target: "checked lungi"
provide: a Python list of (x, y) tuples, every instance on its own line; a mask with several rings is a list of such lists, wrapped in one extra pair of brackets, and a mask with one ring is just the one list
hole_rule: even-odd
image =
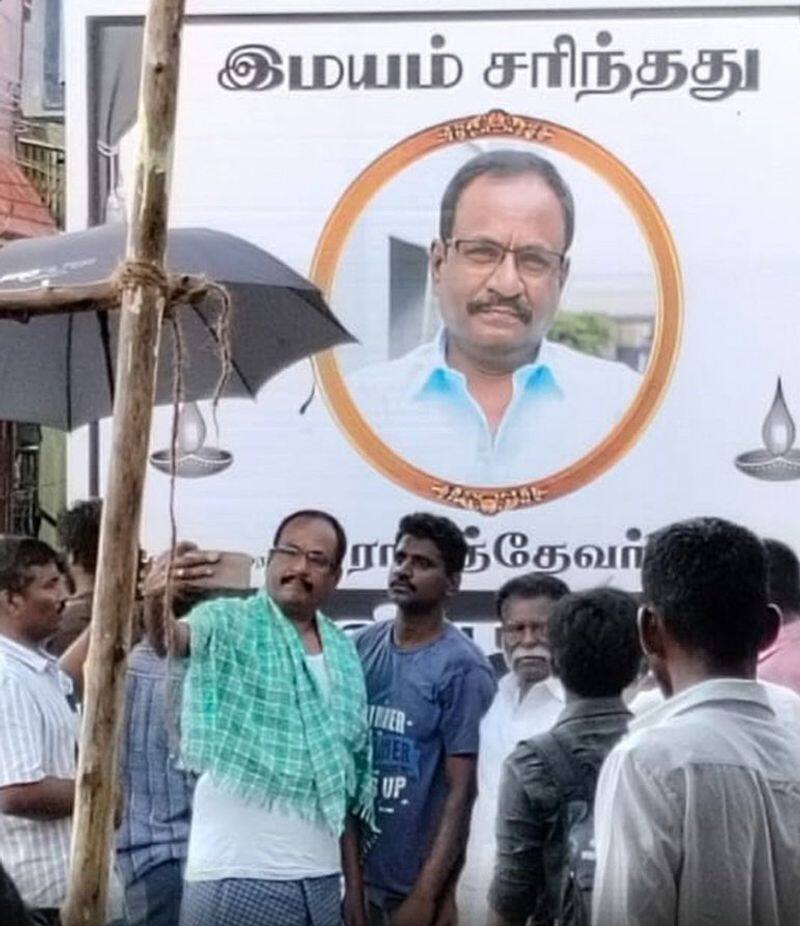
[(330, 875), (325, 877), (286, 881), (247, 879), (225, 879), (213, 881), (191, 881), (185, 883), (181, 913), (180, 926), (271, 926), (341, 926), (340, 875)]

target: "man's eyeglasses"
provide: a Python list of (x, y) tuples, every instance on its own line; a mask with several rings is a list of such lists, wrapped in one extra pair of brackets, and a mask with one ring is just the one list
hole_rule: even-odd
[(563, 264), (566, 255), (535, 246), (525, 246), (518, 248), (510, 248), (490, 239), (445, 239), (445, 246), (452, 246), (457, 255), (466, 265), (487, 271), (494, 271), (504, 259), (506, 254), (512, 254), (519, 274), (525, 278), (540, 279), (556, 272)]
[(296, 562), (304, 557), (309, 566), (318, 571), (326, 571), (333, 568), (334, 564), (332, 560), (324, 554), (315, 550), (307, 551), (301, 548), (291, 545), (282, 545), (271, 548), (270, 553), (270, 557), (277, 556), (289, 561)]

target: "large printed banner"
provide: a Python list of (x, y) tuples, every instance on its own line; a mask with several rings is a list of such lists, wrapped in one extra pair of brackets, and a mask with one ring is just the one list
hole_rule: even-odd
[[(797, 10), (771, 8), (629, 11), (608, 8), (542, 13), (437, 10), (305, 15), (299, 2), (291, 15), (192, 15), (185, 27), (171, 211), (172, 225), (213, 227), (248, 238), (315, 280), (358, 342), (295, 365), (268, 383), (255, 401), (223, 400), (215, 429), (207, 402), (183, 408), (185, 463), (179, 468), (177, 509), (180, 533), (206, 546), (263, 555), (276, 522), (292, 507), (324, 507), (342, 518), (351, 542), (343, 584), (352, 617), (379, 606), (397, 519), (416, 508), (449, 514), (465, 529), (473, 550), (464, 583), (467, 592), (491, 592), (505, 579), (530, 569), (558, 574), (575, 587), (608, 582), (635, 589), (647, 532), (677, 518), (713, 512), (800, 545), (800, 456), (793, 418), (800, 413), (800, 355), (796, 324), (800, 286), (800, 122), (800, 31)], [(84, 86), (88, 141), (69, 150), (71, 172), (89, 177), (84, 215), (90, 223), (124, 217), (136, 144), (134, 118), (142, 23), (117, 1), (110, 16), (88, 17)], [(168, 478), (154, 467), (148, 475), (143, 542), (160, 549), (168, 538)], [(81, 494), (86, 442), (78, 435), (71, 456), (72, 494)], [(170, 444), (170, 412), (157, 411), (152, 451)], [(485, 595), (466, 596), (465, 611), (487, 616)], [(497, 361), (514, 372), (504, 394), (496, 388)], [(192, 457), (210, 461), (198, 476)]]

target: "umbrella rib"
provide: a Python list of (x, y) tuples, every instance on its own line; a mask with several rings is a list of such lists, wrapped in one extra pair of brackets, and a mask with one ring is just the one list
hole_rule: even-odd
[(107, 311), (103, 310), (97, 313), (106, 371), (108, 390), (112, 408), (113, 409), (115, 397), (115, 384), (114, 373), (111, 356), (111, 348), (108, 315)]
[[(198, 305), (192, 305), (191, 308), (199, 318), (209, 334), (217, 345), (220, 343), (215, 328), (206, 318)], [(255, 392), (241, 370), (235, 359), (231, 356), (230, 361), (231, 367), (238, 377), (251, 398), (255, 398)]]

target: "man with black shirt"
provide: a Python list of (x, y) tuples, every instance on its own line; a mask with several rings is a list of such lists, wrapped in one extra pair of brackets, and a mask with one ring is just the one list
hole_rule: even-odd
[[(489, 897), (492, 926), (523, 926), (532, 915), (536, 924), (570, 923), (565, 901), (579, 904), (587, 901), (574, 893), (570, 884), (568, 840), (578, 823), (591, 832), (590, 812), (599, 769), (606, 755), (626, 730), (630, 716), (621, 699), (622, 692), (634, 679), (642, 658), (636, 627), (636, 601), (628, 594), (614, 589), (603, 588), (566, 596), (557, 603), (548, 621), (548, 636), (554, 671), (560, 678), (566, 695), (566, 707), (552, 731), (525, 740), (506, 761), (497, 814), (497, 865)], [(591, 872), (591, 845), (588, 839), (585, 849)], [(576, 801), (583, 818), (575, 818)]]

